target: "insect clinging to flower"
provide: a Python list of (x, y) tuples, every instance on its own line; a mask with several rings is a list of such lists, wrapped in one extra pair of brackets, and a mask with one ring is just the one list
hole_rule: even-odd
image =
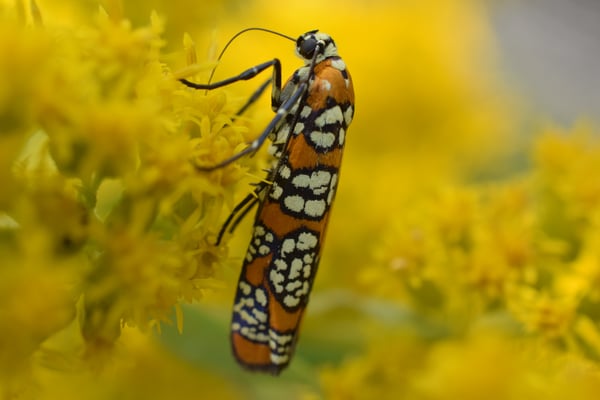
[[(257, 183), (255, 189), (235, 207), (219, 233), (217, 244), (227, 231), (232, 232), (241, 220), (249, 211), (258, 206), (252, 236), (243, 264), (235, 295), (231, 328), (231, 339), (233, 352), (238, 362), (246, 368), (277, 374), (290, 363), (298, 337), (299, 328), (316, 275), (328, 223), (339, 179), (340, 166), (348, 128), (354, 116), (354, 92), (352, 80), (332, 38), (326, 34), (312, 29), (296, 39), (276, 33), (295, 42), (296, 53), (305, 63), (281, 86), (281, 62), (276, 58), (251, 68), (234, 77), (213, 83), (199, 84), (182, 79), (182, 83), (192, 88), (212, 90), (238, 81), (250, 79), (268, 68), (273, 68), (271, 101), (275, 116), (261, 134), (242, 151), (214, 166), (197, 168), (206, 172), (223, 167), (245, 155), (255, 152), (267, 138), (271, 141), (269, 153), (273, 158), (266, 179)], [(266, 84), (261, 86), (243, 110), (266, 88)], [(272, 32), (261, 28), (248, 28)]]

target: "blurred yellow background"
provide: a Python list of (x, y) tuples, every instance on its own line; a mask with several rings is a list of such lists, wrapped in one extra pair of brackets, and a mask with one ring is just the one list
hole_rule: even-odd
[[(2, 220), (1, 252), (7, 261), (0, 285), (0, 325), (6, 327), (0, 341), (6, 349), (19, 334), (13, 350), (0, 358), (0, 398), (88, 398), (411, 399), (461, 399), (595, 398), (600, 388), (599, 223), (600, 184), (593, 174), (600, 165), (600, 145), (593, 115), (583, 115), (580, 122), (563, 128), (530, 104), (504, 68), (488, 1), (425, 1), (253, 1), (113, 0), (97, 1), (1, 1), (0, 76), (9, 76), (0, 95), (0, 178), (7, 184), (0, 201)], [(218, 129), (241, 143), (257, 135), (273, 116), (267, 95), (251, 108), (239, 129), (222, 128), (233, 111), (262, 82), (261, 78), (233, 85), (205, 98), (182, 92), (170, 74), (185, 69), (189, 55), (195, 51), (199, 68), (195, 81), (206, 80), (220, 50), (235, 33), (249, 26), (269, 28), (294, 37), (314, 28), (332, 35), (354, 80), (357, 110), (347, 140), (340, 184), (319, 271), (292, 365), (278, 378), (241, 371), (230, 353), (228, 327), (235, 284), (250, 235), (250, 216), (221, 249), (208, 244), (235, 202), (247, 194), (265, 155), (209, 177), (191, 177), (187, 160), (189, 136), (209, 143), (206, 152), (224, 152)], [(277, 56), (287, 77), (301, 64), (290, 42), (272, 35), (253, 31), (235, 40), (217, 66), (216, 81)], [(28, 139), (46, 132), (55, 167), (21, 171), (18, 156)], [(54, 238), (64, 247), (65, 237), (76, 244), (67, 258), (53, 250)], [(82, 228), (80, 203), (98, 220)], [(193, 51), (183, 45), (185, 33), (194, 41)], [(162, 237), (145, 235), (150, 224)], [(151, 61), (140, 64), (136, 51)], [(76, 108), (93, 98), (90, 108)], [(62, 177), (79, 180), (72, 187)], [(96, 88), (84, 79), (102, 81)], [(78, 133), (95, 125), (99, 131)], [(70, 44), (55, 52), (56, 43)], [(199, 265), (192, 274), (185, 265)]]

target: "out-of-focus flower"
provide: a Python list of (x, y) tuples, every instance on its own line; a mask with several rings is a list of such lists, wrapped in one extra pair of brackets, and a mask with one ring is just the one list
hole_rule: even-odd
[(518, 341), (512, 338), (481, 332), (459, 340), (445, 340), (429, 344), (402, 336), (386, 336), (384, 340), (373, 344), (364, 356), (345, 362), (337, 371), (325, 370), (322, 377), (326, 399), (368, 399), (372, 398), (391, 399), (403, 398), (408, 399), (515, 399), (538, 398), (560, 399), (566, 396), (581, 399), (592, 399), (600, 386), (600, 376), (596, 365), (574, 354), (565, 356), (553, 349), (537, 347), (528, 341)]
[[(479, 1), (376, 3), (257, 0), (253, 2), (230, 0), (206, 4), (156, 0), (157, 14), (142, 1), (105, 1), (100, 9), (84, 1), (0, 2), (0, 147), (0, 372), (0, 397), (43, 398), (133, 398), (202, 396), (220, 398), (439, 398), (595, 398), (599, 385), (597, 362), (600, 358), (600, 216), (600, 183), (591, 173), (600, 168), (600, 146), (592, 123), (564, 131), (552, 128), (534, 132), (524, 125), (500, 77), (485, 8)], [(243, 224), (218, 247), (213, 242), (227, 211), (248, 192), (247, 184), (262, 178), (263, 152), (207, 174), (196, 170), (193, 165), (212, 165), (240, 151), (272, 118), (267, 95), (240, 118), (234, 114), (262, 79), (206, 93), (181, 86), (178, 77), (205, 82), (216, 65), (215, 81), (277, 56), (286, 75), (299, 65), (290, 42), (254, 32), (239, 38), (217, 64), (216, 53), (233, 34), (250, 25), (268, 27), (294, 36), (316, 27), (333, 35), (356, 85), (358, 110), (347, 140), (341, 180), (318, 277), (294, 362), (278, 380), (239, 373), (226, 345), (231, 293), (210, 290), (232, 286), (250, 236)], [(214, 304), (218, 311), (184, 315), (182, 303)], [(162, 344), (151, 334), (163, 331)]]
[[(212, 243), (223, 202), (231, 202), (233, 191), (245, 173), (240, 166), (232, 166), (212, 175), (200, 174), (192, 166), (207, 157), (225, 157), (245, 142), (246, 127), (231, 120), (237, 104), (230, 105), (222, 93), (208, 95), (182, 87), (161, 59), (163, 23), (158, 14), (151, 14), (149, 23), (137, 28), (121, 15), (111, 14), (101, 8), (92, 23), (78, 25), (44, 24), (34, 1), (19, 10), (32, 18), (13, 19), (8, 12), (0, 28), (0, 70), (5, 79), (0, 89), (0, 160), (3, 188), (0, 194), (0, 208), (3, 212), (0, 239), (1, 270), (0, 321), (3, 327), (0, 384), (4, 396), (12, 397), (29, 392), (36, 398), (45, 392), (28, 381), (29, 374), (44, 368), (105, 368), (125, 326), (148, 333), (153, 326), (160, 332), (160, 324), (176, 322), (182, 328), (179, 300), (192, 302), (202, 298), (205, 291), (223, 285), (214, 275), (226, 256), (225, 247), (216, 248)], [(69, 331), (72, 342), (53, 350), (55, 357), (42, 357), (44, 366), (37, 364), (49, 343), (55, 343)], [(71, 360), (74, 364), (65, 366), (63, 360)], [(34, 26), (24, 26), (31, 19)]]
[[(578, 398), (592, 398), (594, 389), (600, 384), (597, 362), (600, 342), (598, 287), (599, 262), (596, 199), (598, 183), (591, 179), (582, 179), (583, 171), (593, 170), (600, 159), (596, 138), (587, 127), (579, 127), (570, 132), (547, 131), (538, 138), (533, 153), (533, 164), (531, 172), (501, 182), (465, 185), (407, 196), (406, 204), (397, 208), (408, 211), (396, 214), (375, 253), (378, 263), (362, 270), (358, 281), (362, 289), (410, 308), (445, 332), (431, 349), (431, 369), (420, 371), (417, 378), (409, 368), (396, 372), (398, 381), (413, 377), (405, 389), (392, 383), (394, 379), (383, 380), (385, 389), (368, 380), (371, 375), (379, 376), (378, 367), (388, 372), (389, 360), (378, 360), (377, 352), (323, 375), (331, 397), (345, 398), (346, 389), (338, 388), (333, 381), (355, 373), (354, 368), (365, 368), (355, 389), (348, 389), (347, 393), (361, 393), (351, 398), (367, 398), (374, 393), (396, 393), (398, 389), (407, 398), (480, 398), (487, 390), (493, 398), (522, 398), (548, 396), (568, 390), (566, 384), (573, 369), (579, 371), (576, 378), (585, 381), (585, 388), (577, 392)], [(513, 334), (500, 340), (473, 340), (470, 333), (482, 326)], [(456, 334), (466, 341), (460, 345), (445, 343)], [(425, 337), (431, 336), (427, 330), (416, 325), (414, 329)], [(471, 370), (470, 384), (463, 380), (465, 373), (462, 368)], [(484, 359), (493, 360), (493, 366), (486, 366)], [(537, 380), (544, 381), (544, 385), (533, 384)], [(476, 354), (481, 360), (469, 359)], [(361, 392), (359, 387), (370, 388)]]

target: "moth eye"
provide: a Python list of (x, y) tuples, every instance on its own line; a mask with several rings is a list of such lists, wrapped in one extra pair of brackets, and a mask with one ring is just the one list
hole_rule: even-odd
[(299, 54), (303, 57), (307, 59), (309, 59), (313, 57), (315, 49), (317, 44), (317, 40), (311, 37), (311, 38), (306, 39), (300, 38), (297, 43)]

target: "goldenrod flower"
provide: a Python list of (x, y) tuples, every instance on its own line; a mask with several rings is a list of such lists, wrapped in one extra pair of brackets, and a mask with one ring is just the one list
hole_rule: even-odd
[[(600, 385), (600, 181), (594, 175), (600, 168), (598, 128), (591, 122), (570, 128), (531, 128), (515, 107), (510, 89), (499, 79), (496, 51), (485, 8), (479, 1), (379, 3), (257, 0), (253, 2), (153, 2), (155, 13), (142, 1), (103, 1), (99, 8), (82, 1), (0, 1), (0, 262), (0, 398), (250, 398), (363, 399), (596, 398)], [(357, 113), (347, 143), (341, 182), (321, 263), (294, 363), (278, 380), (240, 373), (227, 348), (232, 291), (250, 234), (244, 223), (218, 247), (213, 241), (227, 213), (249, 190), (248, 184), (263, 178), (260, 168), (268, 163), (261, 153), (207, 174), (194, 168), (219, 162), (242, 150), (271, 119), (268, 95), (239, 119), (234, 114), (262, 79), (205, 93), (184, 87), (176, 80), (183, 77), (205, 82), (215, 65), (215, 54), (232, 34), (249, 26), (264, 26), (295, 36), (316, 27), (333, 35), (353, 77), (357, 95)], [(215, 79), (227, 77), (274, 57), (281, 57), (285, 75), (298, 65), (289, 44), (253, 33), (238, 39), (218, 65)]]
[[(244, 141), (244, 128), (232, 123), (233, 108), (220, 93), (206, 96), (181, 87), (161, 59), (163, 22), (157, 14), (148, 15), (150, 22), (137, 29), (126, 19), (100, 9), (92, 23), (78, 26), (44, 25), (34, 2), (28, 8), (35, 26), (8, 17), (0, 29), (0, 68), (5, 79), (0, 92), (1, 159), (3, 186), (0, 203), (3, 212), (0, 251), (3, 260), (0, 320), (4, 328), (0, 374), (4, 395), (11, 397), (30, 390), (18, 383), (39, 366), (33, 356), (38, 354), (49, 368), (75, 369), (87, 362), (101, 368), (127, 325), (145, 332), (163, 322), (176, 322), (182, 327), (178, 301), (194, 301), (203, 297), (204, 290), (221, 285), (213, 279), (218, 263), (227, 254), (212, 244), (222, 199), (230, 199), (243, 170), (236, 166), (210, 177), (197, 173), (193, 165), (201, 159), (200, 152), (224, 156)], [(206, 141), (223, 129), (230, 142)], [(70, 331), (71, 343), (58, 340)], [(74, 365), (64, 365), (59, 359), (73, 359)], [(50, 350), (58, 342), (64, 346)]]

